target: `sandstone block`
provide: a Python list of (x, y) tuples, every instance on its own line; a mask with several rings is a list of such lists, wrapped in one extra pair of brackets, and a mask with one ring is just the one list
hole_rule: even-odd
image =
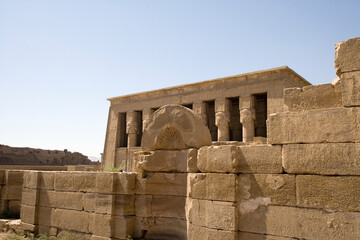
[(239, 232), (238, 239), (241, 240), (295, 240), (294, 238), (290, 238), (284, 237), (275, 236), (259, 234), (247, 233), (243, 232)]
[(112, 238), (99, 236), (93, 235), (92, 235), (90, 239), (93, 240), (112, 240)]
[(341, 80), (342, 84), (342, 101), (345, 106), (360, 106), (360, 70), (359, 70), (355, 72), (350, 72), (342, 74)]
[(60, 191), (76, 191), (91, 192), (95, 191), (95, 185), (96, 173), (90, 172), (89, 173), (83, 172), (56, 172), (55, 174), (54, 185), (54, 189)]
[(5, 180), (7, 185), (10, 186), (22, 186), (23, 184), (23, 179), (24, 171), (11, 170), (7, 170), (5, 173)]
[(315, 208), (329, 209), (347, 211), (360, 211), (360, 194), (359, 190), (360, 182), (360, 177), (352, 177), (348, 176), (342, 177), (319, 176), (307, 175), (299, 175), (296, 177), (297, 195), (297, 202), (299, 206)]
[(134, 194), (135, 190), (135, 182), (136, 174), (134, 173), (99, 173), (97, 174), (96, 175), (96, 191), (99, 193), (129, 194), (130, 195)]
[(40, 173), (37, 171), (24, 171), (23, 180), (23, 184), (24, 188), (30, 188), (34, 189), (38, 188), (38, 177)]
[(37, 227), (36, 225), (27, 223), (21, 222), (21, 229), (24, 231), (35, 232), (37, 231)]
[(240, 196), (240, 203), (239, 205), (240, 213), (244, 213), (251, 212), (261, 205), (269, 205), (273, 204), (278, 205), (289, 205), (296, 206), (296, 198), (295, 177), (294, 175), (276, 174), (244, 174), (239, 176), (238, 185)]
[(290, 112), (272, 114), (269, 116), (268, 129), (268, 140), (270, 144), (306, 143), (344, 142), (358, 142), (360, 139), (360, 135), (358, 127), (360, 123), (360, 114), (359, 109), (349, 108), (336, 108), (332, 109), (306, 111), (297, 113)]
[(37, 220), (39, 225), (48, 226), (52, 226), (53, 223), (52, 222), (53, 209), (52, 208), (44, 207), (36, 207), (37, 211)]
[(79, 211), (60, 209), (54, 209), (51, 218), (51, 226), (63, 229), (76, 231), (81, 232), (88, 233), (89, 231), (90, 213)]
[(197, 225), (190, 224), (188, 231), (188, 239), (191, 240), (199, 240), (197, 239), (206, 240), (220, 240), (218, 239), (225, 240), (236, 240), (238, 239), (237, 234), (238, 236), (237, 232), (231, 231), (226, 231), (218, 229), (213, 229), (200, 226), (195, 226)]
[(195, 173), (193, 174), (188, 174), (187, 191), (187, 196), (198, 199), (214, 200), (225, 201), (231, 201), (235, 202), (238, 199), (236, 187), (237, 185), (237, 176), (234, 174), (204, 173)]
[(186, 221), (181, 219), (167, 218), (142, 218), (141, 221), (141, 229), (146, 231), (144, 238), (147, 239), (162, 239), (166, 240), (175, 239), (186, 239), (187, 237), (187, 232)]
[(193, 199), (188, 199), (186, 209), (186, 213), (189, 223), (210, 228), (221, 229), (231, 231), (237, 231), (237, 215), (236, 204), (231, 202), (212, 201)]
[(68, 209), (77, 210), (83, 210), (83, 193), (79, 192), (62, 192), (50, 191), (42, 190), (40, 191), (39, 200), (39, 206), (54, 208)]
[(235, 173), (239, 172), (240, 162), (240, 151), (238, 147), (233, 145), (222, 145), (220, 146), (208, 146), (200, 148), (198, 152), (198, 167), (201, 172), (219, 172), (223, 173), (230, 172)]
[(110, 215), (96, 214), (92, 214), (91, 219), (90, 228), (90, 232), (97, 236), (106, 237), (114, 237), (118, 239), (125, 239), (129, 237), (133, 236), (133, 232), (135, 221), (135, 217), (111, 217)]
[(239, 154), (240, 163), (239, 172), (242, 173), (282, 173), (282, 151), (281, 146), (258, 145), (250, 146), (252, 145), (239, 146), (240, 151)]
[(97, 194), (95, 193), (84, 193), (83, 198), (83, 205), (84, 211), (89, 212), (94, 212), (95, 210), (95, 199)]
[(341, 84), (336, 84), (335, 86), (331, 84), (324, 84), (320, 85), (306, 86), (302, 88), (292, 88), (284, 89), (284, 110), (287, 111), (296, 112), (309, 110), (316, 109), (324, 109), (331, 108), (342, 107), (342, 95)]
[(42, 189), (53, 190), (54, 188), (54, 186), (55, 172), (48, 172), (42, 171), (40, 175), (39, 182), (40, 188)]
[(236, 204), (231, 202), (210, 201), (206, 201), (206, 227), (226, 230), (233, 231), (237, 231), (238, 226), (237, 222), (238, 218), (237, 217)]
[(229, 201), (233, 201), (233, 202), (237, 200), (236, 190), (237, 182), (237, 176), (234, 174), (207, 174), (206, 177), (206, 199), (210, 200)]
[(21, 203), (23, 204), (35, 206), (37, 202), (37, 189), (31, 189), (23, 188), (22, 197), (22, 201)]
[(335, 47), (335, 66), (336, 72), (339, 77), (341, 77), (343, 73), (348, 72), (360, 70), (360, 39), (359, 37), (357, 38), (353, 38), (336, 44)]
[(36, 224), (36, 207), (34, 206), (30, 206), (22, 204), (21, 207), (20, 217), (22, 222), (30, 224)]
[(240, 231), (264, 234), (287, 237), (291, 237), (303, 239), (331, 240), (346, 239), (357, 239), (360, 232), (360, 213), (352, 213), (348, 212), (344, 213), (340, 212), (328, 212), (320, 210), (279, 206), (261, 206), (253, 212), (245, 214), (240, 214), (239, 221), (239, 227)]
[(323, 144), (295, 144), (283, 146), (283, 164), (284, 170), (288, 173), (304, 173), (328, 175), (360, 175), (360, 166), (357, 161), (360, 157), (360, 144), (356, 143), (325, 143)]
[(96, 194), (95, 201), (95, 213), (107, 214), (111, 215), (113, 211), (115, 200), (115, 195), (101, 194)]
[(137, 153), (137, 168), (143, 171), (156, 172), (187, 172), (187, 166), (188, 150), (155, 150), (157, 151), (141, 152)]
[(152, 114), (144, 128), (141, 145), (144, 151), (165, 149), (170, 150), (170, 149), (175, 150), (193, 148), (199, 148), (203, 146), (211, 145), (211, 137), (210, 132), (202, 120), (201, 116), (189, 109), (179, 105), (165, 105)]
[(187, 172), (195, 173), (199, 171), (198, 167), (197, 166), (197, 156), (198, 150), (194, 148), (190, 149), (188, 149), (187, 164)]
[(205, 173), (189, 173), (187, 176), (187, 196), (189, 196), (196, 199), (205, 199), (206, 197), (206, 178), (207, 174)]
[(114, 232), (114, 237), (120, 239), (126, 239), (130, 237), (130, 238), (134, 236), (135, 222), (135, 217), (133, 216), (129, 216), (125, 217), (115, 217), (114, 220), (115, 225)]
[(133, 195), (115, 195), (115, 208), (114, 215), (117, 216), (128, 216), (135, 215), (135, 196)]
[(136, 185), (136, 194), (162, 195), (175, 196), (186, 196), (186, 188), (187, 174), (183, 173), (148, 173), (145, 175), (137, 174)]
[(9, 186), (5, 185), (7, 186), (2, 187), (2, 193), (1, 198), (5, 200), (21, 200), (22, 198), (22, 186)]
[(186, 197), (178, 196), (167, 196), (145, 195), (137, 195), (135, 200), (136, 212), (136, 216), (141, 217), (165, 217), (172, 218), (185, 219), (185, 209)]

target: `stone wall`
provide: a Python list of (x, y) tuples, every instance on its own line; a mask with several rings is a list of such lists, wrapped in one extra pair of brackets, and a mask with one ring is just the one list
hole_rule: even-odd
[(23, 175), (25, 171), (13, 170), (0, 170), (0, 188), (1, 192), (0, 203), (0, 215), (2, 218), (15, 217), (19, 217), (20, 213), (20, 205), (22, 197)]
[[(125, 239), (130, 237), (143, 239), (176, 239), (211, 240), (215, 239), (244, 240), (323, 240), (360, 239), (360, 93), (360, 38), (348, 40), (337, 46), (335, 63), (340, 80), (332, 84), (286, 89), (284, 93), (284, 110), (270, 115), (267, 121), (268, 144), (256, 143), (222, 142), (212, 146), (201, 139), (206, 136), (211, 139), (210, 130), (205, 134), (188, 134), (202, 128), (199, 116), (190, 114), (179, 106), (166, 106), (156, 114), (166, 114), (161, 117), (152, 116), (144, 132), (144, 151), (131, 154), (135, 172), (123, 173), (46, 172), (26, 172), (24, 176), (21, 213), (24, 230), (44, 232), (55, 236), (63, 230), (74, 231), (85, 238), (98, 239)], [(186, 116), (192, 121), (172, 121)]]

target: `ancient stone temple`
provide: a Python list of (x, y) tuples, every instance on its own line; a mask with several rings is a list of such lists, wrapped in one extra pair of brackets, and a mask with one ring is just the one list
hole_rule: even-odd
[(83, 239), (98, 240), (153, 239), (178, 240), (359, 240), (360, 233), (360, 38), (353, 38), (336, 45), (335, 66), (339, 79), (329, 84), (311, 85), (287, 67), (280, 68), (188, 85), (111, 99), (111, 103), (105, 148), (104, 166), (119, 166), (122, 162), (126, 163), (127, 172), (29, 171), (0, 170), (0, 215), (21, 215), (21, 230), (60, 237), (68, 231)]
[(270, 114), (283, 111), (283, 90), (287, 88), (307, 86), (311, 84), (287, 66), (243, 74), (186, 85), (112, 98), (108, 99), (111, 104), (109, 111), (108, 123), (102, 165), (116, 167), (123, 166), (126, 171), (134, 171), (134, 165), (131, 161), (133, 154), (140, 150), (141, 140), (144, 128), (151, 114), (163, 105), (170, 104), (178, 104), (191, 109), (200, 116), (210, 130), (212, 142), (225, 141), (249, 142), (254, 141), (266, 142), (267, 133), (266, 126), (266, 120)]

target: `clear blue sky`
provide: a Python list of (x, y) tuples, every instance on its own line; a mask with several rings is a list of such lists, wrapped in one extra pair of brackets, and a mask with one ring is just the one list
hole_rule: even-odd
[(335, 43), (360, 35), (360, 1), (305, 0), (299, 1), (282, 0), (244, 1), (175, 1), (165, 0), (161, 1), (75, 0), (42, 1), (38, 0), (0, 0), (0, 144), (50, 149), (65, 149), (81, 152), (89, 156), (99, 156), (103, 149), (109, 103), (106, 99), (111, 97), (189, 83), (280, 66), (287, 65), (313, 84), (330, 83), (335, 76), (334, 63), (334, 47)]

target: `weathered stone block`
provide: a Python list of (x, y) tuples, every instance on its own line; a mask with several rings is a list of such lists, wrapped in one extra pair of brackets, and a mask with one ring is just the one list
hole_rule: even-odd
[(11, 186), (22, 186), (23, 184), (23, 179), (24, 171), (11, 170), (7, 170), (5, 173), (5, 179), (6, 185)]
[(233, 145), (223, 145), (221, 146), (208, 146), (200, 148), (198, 152), (198, 167), (201, 172), (217, 172), (224, 173), (228, 172), (235, 173), (239, 172), (240, 164), (240, 151), (238, 147)]
[(325, 143), (323, 144), (295, 144), (283, 146), (283, 164), (284, 170), (288, 173), (304, 173), (330, 175), (360, 175), (360, 166), (357, 161), (360, 157), (360, 144), (356, 143)]
[(233, 231), (237, 231), (238, 225), (237, 221), (238, 221), (237, 215), (236, 204), (231, 202), (210, 201), (206, 201), (206, 227), (226, 230)]
[(39, 187), (42, 189), (53, 190), (54, 188), (54, 186), (55, 172), (48, 172), (42, 171), (40, 174), (39, 183)]
[(7, 186), (2, 187), (2, 193), (1, 198), (5, 200), (21, 200), (22, 198), (22, 186), (11, 186), (5, 185)]
[(237, 183), (237, 176), (234, 174), (204, 173), (194, 173), (192, 174), (188, 174), (188, 180), (187, 195), (193, 198), (200, 199), (212, 200), (227, 201), (237, 201), (238, 198), (236, 189)]
[[(50, 226), (52, 226), (53, 225), (52, 220), (53, 210), (52, 208), (44, 207), (36, 207), (38, 216), (37, 215), (38, 220), (37, 220), (39, 225)], [(70, 217), (69, 215), (68, 217)]]
[(356, 38), (348, 39), (348, 40), (338, 43), (335, 46), (335, 66), (336, 72), (339, 77), (341, 77), (343, 73), (348, 72), (360, 70), (360, 38), (358, 37)]
[(102, 214), (98, 214), (94, 213), (96, 214), (91, 214), (90, 223), (90, 232), (97, 236), (106, 237), (113, 237), (121, 239), (125, 239), (129, 237), (133, 236), (133, 232), (135, 220), (135, 217), (111, 217), (111, 215)]
[(211, 173), (206, 175), (206, 199), (210, 200), (229, 201), (233, 201), (233, 202), (237, 200), (236, 190), (237, 182), (237, 176), (234, 174), (217, 174), (215, 173), (211, 174)]
[(245, 146), (239, 146), (240, 152), (239, 151), (240, 157), (240, 165), (239, 172), (242, 173), (282, 173), (282, 153), (281, 146), (257, 145), (251, 146), (247, 145)]
[(291, 112), (271, 114), (269, 117), (268, 126), (268, 142), (271, 144), (306, 143), (344, 142), (360, 142), (360, 132), (358, 127), (360, 123), (360, 113), (359, 109), (351, 108), (333, 108), (335, 109), (317, 110), (307, 111), (296, 113)]
[(186, 197), (178, 196), (167, 196), (145, 195), (137, 195), (135, 200), (136, 212), (136, 216), (143, 217), (165, 217), (172, 218), (185, 219), (185, 209)]
[(54, 208), (68, 209), (77, 210), (83, 210), (83, 193), (79, 192), (61, 192), (41, 190), (40, 192), (39, 199), (39, 206)]
[(205, 199), (206, 197), (206, 178), (207, 174), (205, 173), (189, 173), (187, 176), (187, 196), (189, 196), (196, 199)]
[(76, 191), (91, 192), (95, 191), (96, 177), (96, 173), (90, 172), (89, 173), (83, 172), (56, 172), (55, 174), (54, 187), (55, 190), (64, 191)]
[(36, 232), (37, 228), (37, 226), (36, 225), (27, 223), (21, 222), (21, 228), (23, 231)]
[(24, 171), (23, 180), (23, 184), (24, 188), (29, 188), (34, 189), (38, 188), (38, 182), (39, 174), (41, 174), (37, 171)]
[(96, 193), (84, 193), (83, 198), (83, 205), (84, 211), (89, 212), (94, 212), (95, 210), (95, 203)]
[(331, 85), (333, 84), (324, 84), (318, 85), (306, 86), (302, 88), (292, 88), (284, 89), (284, 110), (287, 111), (296, 112), (315, 109), (324, 109), (331, 108), (342, 107), (342, 95), (341, 84)]
[(133, 216), (128, 216), (126, 217), (114, 217), (114, 221), (115, 225), (114, 230), (114, 237), (118, 239), (124, 239), (131, 238), (134, 236), (135, 222), (135, 217)]
[(232, 231), (237, 231), (237, 215), (236, 204), (232, 202), (211, 201), (194, 199), (188, 199), (187, 201), (186, 212), (187, 218), (190, 223), (200, 226), (204, 226), (210, 228), (220, 229)]
[(100, 174), (96, 174), (96, 192), (100, 193), (121, 194), (130, 194), (128, 195), (134, 194), (135, 190), (135, 182), (136, 174), (134, 173), (98, 173)]
[(114, 215), (117, 216), (126, 216), (135, 215), (135, 196), (133, 195), (115, 195), (115, 208)]
[(136, 194), (162, 195), (175, 196), (186, 196), (186, 189), (187, 173), (145, 173), (147, 175), (137, 174), (136, 185)]
[(251, 212), (261, 205), (269, 205), (273, 204), (278, 205), (296, 205), (296, 196), (295, 177), (294, 175), (276, 174), (244, 174), (239, 176), (238, 185), (239, 190), (240, 194), (240, 203), (239, 205), (240, 213), (244, 213)]
[(23, 204), (35, 206), (37, 202), (37, 189), (31, 189), (23, 188), (22, 195), (22, 201), (21, 203)]
[(199, 240), (197, 239), (206, 240), (220, 240), (218, 239), (225, 240), (236, 240), (238, 239), (237, 234), (238, 236), (238, 233), (233, 231), (226, 231), (218, 229), (213, 229), (200, 226), (195, 226), (197, 225), (190, 224), (189, 228), (188, 229), (188, 240)]
[(187, 172), (194, 173), (198, 172), (199, 170), (197, 166), (197, 156), (198, 150), (194, 148), (190, 149), (188, 149), (187, 164)]
[(300, 208), (280, 206), (260, 206), (253, 212), (245, 214), (240, 214), (239, 221), (239, 229), (240, 231), (264, 234), (287, 237), (291, 237), (303, 239), (331, 240), (346, 239), (357, 239), (360, 233), (360, 213), (352, 213), (348, 212), (344, 213), (340, 212), (328, 212), (321, 210)]
[(355, 72), (350, 72), (342, 74), (341, 80), (342, 84), (342, 101), (345, 106), (360, 106), (360, 70)]
[(85, 212), (83, 211), (79, 211), (60, 209), (54, 209), (51, 218), (51, 226), (59, 228), (68, 230), (72, 230), (80, 232), (88, 233), (89, 231), (90, 213)]
[(36, 207), (34, 206), (30, 206), (22, 204), (21, 207), (20, 217), (22, 222), (30, 224), (36, 224)]
[(137, 168), (143, 171), (154, 172), (187, 172), (187, 166), (188, 150), (155, 150), (157, 151), (141, 152), (137, 153)]
[(266, 235), (260, 234), (256, 234), (243, 232), (239, 232), (238, 237), (239, 240), (296, 240), (293, 238), (282, 237), (276, 236)]
[(111, 215), (115, 206), (115, 195), (103, 194), (96, 194), (95, 201), (95, 213), (107, 214)]
[(211, 137), (210, 132), (202, 120), (200, 116), (196, 114), (191, 110), (182, 106), (173, 104), (174, 105), (165, 105), (152, 114), (144, 128), (141, 144), (143, 150), (146, 151), (163, 149), (170, 150), (194, 148), (199, 148), (203, 146), (211, 145)]
[(146, 231), (145, 239), (186, 239), (187, 237), (187, 232), (186, 221), (181, 219), (167, 218), (142, 218), (141, 221), (141, 229)]
[(360, 211), (360, 193), (359, 189), (360, 183), (360, 177), (351, 177), (349, 176), (341, 177), (319, 176), (307, 175), (299, 175), (296, 177), (297, 195), (297, 202), (299, 206), (315, 208), (349, 211)]

